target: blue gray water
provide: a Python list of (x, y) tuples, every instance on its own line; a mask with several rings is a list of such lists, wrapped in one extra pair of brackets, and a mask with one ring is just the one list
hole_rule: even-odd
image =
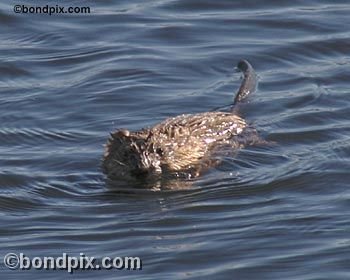
[[(315, 0), (311, 1), (205, 1), (185, 0), (127, 1), (30, 1), (2, 1), (0, 8), (0, 237), (1, 279), (146, 279), (350, 279), (350, 39), (350, 7), (348, 1)], [(242, 110), (246, 119), (257, 128), (263, 138), (277, 144), (245, 148), (207, 173), (187, 188), (170, 191), (140, 190), (129, 184), (111, 187), (101, 172), (100, 165), (104, 145), (110, 131), (119, 128), (138, 129), (152, 125), (165, 118), (183, 113), (202, 112), (229, 105), (240, 82), (240, 75), (233, 69), (240, 58), (249, 59), (259, 75), (259, 88)], [(70, 276), (66, 271), (10, 270), (4, 266), (3, 257), (10, 252), (35, 257), (85, 254), (96, 257), (139, 256), (142, 260), (142, 271), (123, 270), (76, 271)], [(91, 6), (91, 14), (14, 14), (13, 4), (40, 5)]]

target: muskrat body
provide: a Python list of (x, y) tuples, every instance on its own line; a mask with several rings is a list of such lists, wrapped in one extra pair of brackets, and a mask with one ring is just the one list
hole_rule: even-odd
[(126, 130), (118, 130), (112, 134), (107, 143), (102, 165), (104, 173), (111, 179), (146, 178), (193, 178), (199, 176), (203, 171), (219, 162), (215, 155), (220, 148), (227, 147), (237, 149), (253, 141), (240, 141), (248, 127), (244, 119), (235, 113), (236, 105), (248, 96), (256, 87), (256, 75), (254, 69), (246, 60), (241, 60), (237, 66), (244, 74), (243, 80), (234, 100), (234, 105), (231, 112), (207, 112), (195, 114), (186, 114), (167, 119), (151, 128), (133, 132)]

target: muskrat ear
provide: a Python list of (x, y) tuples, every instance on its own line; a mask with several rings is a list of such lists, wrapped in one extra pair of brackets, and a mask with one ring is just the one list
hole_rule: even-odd
[(119, 130), (111, 134), (111, 135), (113, 138), (128, 137), (130, 135), (130, 131), (128, 130), (126, 130), (122, 129), (124, 130)]

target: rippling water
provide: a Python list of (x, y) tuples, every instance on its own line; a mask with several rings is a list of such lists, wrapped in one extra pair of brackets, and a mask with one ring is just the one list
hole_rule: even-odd
[[(0, 222), (1, 260), (9, 251), (35, 257), (85, 254), (96, 257), (139, 256), (142, 260), (142, 271), (113, 270), (87, 271), (76, 270), (72, 277), (76, 279), (133, 279), (350, 279), (350, 113), (349, 67), (350, 33), (350, 10), (348, 1), (209, 1), (177, 0), (139, 1), (59, 1), (62, 6), (91, 6), (91, 15), (72, 15), (14, 14), (13, 4), (41, 5), (54, 4), (40, 0), (0, 4), (0, 90)], [(240, 76), (233, 69), (240, 58), (246, 58), (253, 64), (259, 76), (259, 88), (242, 110), (246, 119), (256, 127), (264, 138), (277, 144), (244, 149), (182, 190), (157, 192), (137, 189), (130, 185), (110, 186), (99, 169), (104, 144), (110, 131), (120, 127), (139, 129), (178, 114), (201, 112), (229, 105), (240, 82)], [(0, 261), (2, 279), (64, 279), (70, 275), (65, 271), (28, 270), (11, 271)]]

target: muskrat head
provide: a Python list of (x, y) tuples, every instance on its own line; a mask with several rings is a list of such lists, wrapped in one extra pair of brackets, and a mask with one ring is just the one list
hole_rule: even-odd
[(154, 145), (148, 141), (152, 132), (144, 131), (132, 133), (127, 130), (118, 130), (112, 134), (106, 146), (106, 149), (104, 157), (103, 166), (104, 172), (111, 178), (145, 177), (155, 175), (161, 173), (160, 160), (161, 154), (159, 148), (155, 149)]

